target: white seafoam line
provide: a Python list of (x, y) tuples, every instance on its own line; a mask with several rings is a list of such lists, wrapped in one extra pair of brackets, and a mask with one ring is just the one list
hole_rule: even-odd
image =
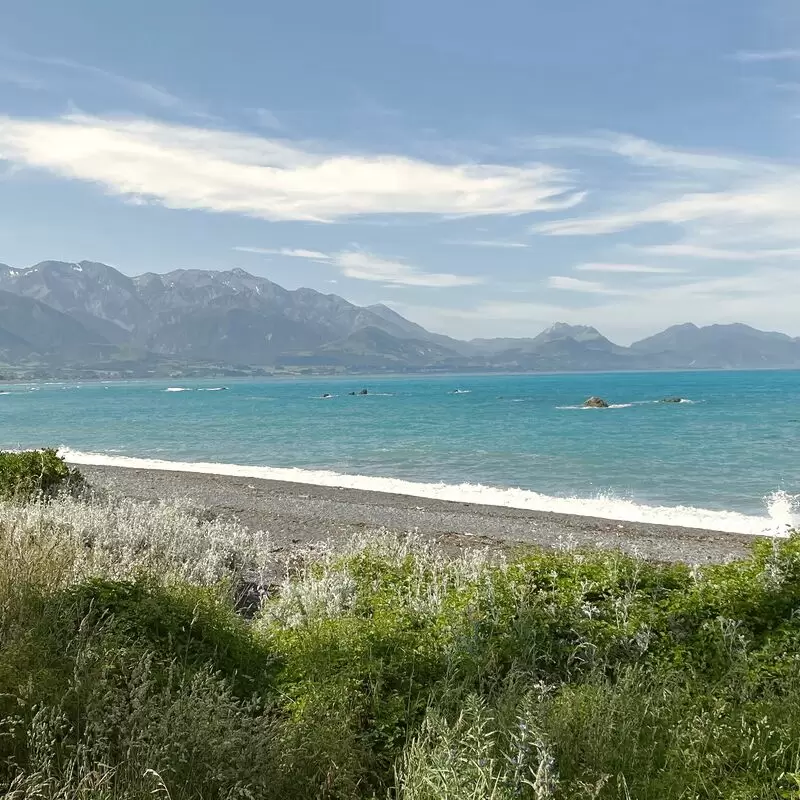
[(765, 500), (765, 516), (756, 516), (730, 511), (719, 511), (686, 506), (650, 506), (602, 494), (591, 498), (556, 497), (518, 488), (503, 488), (472, 484), (423, 483), (391, 478), (341, 474), (332, 471), (254, 466), (209, 462), (185, 462), (81, 452), (67, 448), (60, 448), (59, 455), (72, 464), (209, 474), (270, 480), (411, 496), (429, 499), (601, 518), (620, 521), (654, 524), (753, 535), (786, 535), (788, 530), (800, 524), (797, 515), (797, 498), (784, 492), (776, 492)]

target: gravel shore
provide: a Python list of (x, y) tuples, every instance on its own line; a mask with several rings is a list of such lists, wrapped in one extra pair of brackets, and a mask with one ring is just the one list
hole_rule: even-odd
[(407, 496), (211, 474), (79, 465), (82, 472), (93, 486), (136, 499), (188, 499), (198, 508), (226, 518), (234, 518), (249, 528), (269, 531), (277, 561), (293, 549), (324, 540), (343, 538), (361, 531), (380, 528), (402, 533), (414, 529), (451, 551), (467, 545), (512, 548), (520, 546), (597, 548), (616, 549), (655, 561), (699, 564), (728, 561), (747, 555), (754, 536), (507, 508), (439, 501)]

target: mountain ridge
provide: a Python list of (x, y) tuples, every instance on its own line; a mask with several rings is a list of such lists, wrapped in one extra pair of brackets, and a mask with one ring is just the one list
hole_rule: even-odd
[(776, 332), (763, 332), (742, 323), (699, 327), (691, 322), (675, 325), (626, 347), (614, 343), (594, 327), (557, 322), (533, 337), (461, 340), (429, 331), (385, 305), (358, 306), (337, 295), (306, 288), (291, 290), (241, 269), (221, 270), (178, 269), (167, 273), (146, 272), (132, 278), (101, 262), (45, 261), (21, 270), (0, 263), (0, 364), (21, 368), (100, 370), (111, 373), (152, 374), (160, 368), (176, 370), (191, 364), (205, 368), (278, 371), (460, 371), (464, 370), (555, 371), (585, 371), (702, 368), (800, 368), (800, 339)]

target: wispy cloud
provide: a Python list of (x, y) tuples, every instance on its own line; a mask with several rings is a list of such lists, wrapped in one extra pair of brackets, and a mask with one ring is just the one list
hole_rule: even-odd
[(778, 49), (780, 50), (762, 51), (740, 51), (736, 53), (734, 57), (741, 62), (759, 62), (782, 61), (800, 61), (800, 49)]
[(277, 115), (271, 110), (264, 108), (255, 108), (252, 112), (260, 126), (268, 129), (277, 130), (282, 130), (284, 127)]
[(683, 225), (703, 220), (720, 227), (739, 226), (745, 224), (758, 225), (763, 233), (765, 225), (771, 225), (787, 234), (800, 238), (800, 228), (797, 221), (797, 209), (800, 205), (800, 173), (788, 167), (782, 177), (750, 182), (717, 191), (687, 193), (644, 207), (579, 218), (557, 220), (535, 226), (538, 232), (560, 236), (569, 235), (586, 236), (616, 233), (649, 224)]
[(304, 249), (282, 248), (262, 248), (254, 247), (238, 246), (233, 249), (242, 252), (265, 255), (273, 255), (322, 261), (328, 261), (332, 260), (332, 256), (323, 252)]
[(330, 264), (338, 269), (346, 277), (354, 279), (381, 283), (386, 286), (400, 287), (453, 288), (482, 284), (484, 279), (480, 276), (457, 275), (450, 273), (428, 272), (421, 268), (396, 259), (388, 259), (360, 250), (352, 250), (330, 253), (301, 249), (285, 248), (275, 249), (251, 247), (235, 247), (236, 251), (299, 258)]
[[(585, 136), (537, 136), (527, 141), (535, 148), (547, 150), (563, 149), (594, 153), (604, 153), (625, 158), (635, 164), (643, 166), (686, 170), (735, 171), (751, 171), (754, 167), (754, 160), (721, 153), (694, 151), (666, 146), (647, 139), (614, 132), (602, 132)], [(765, 161), (760, 168), (767, 168)]]
[(476, 276), (469, 276), (441, 273), (426, 272), (416, 267), (403, 262), (384, 259), (365, 252), (351, 251), (337, 254), (334, 259), (334, 264), (341, 269), (342, 273), (347, 277), (363, 280), (380, 282), (387, 285), (441, 288), (450, 288), (476, 285), (483, 282), (483, 278)]
[(663, 256), (741, 262), (759, 261), (764, 262), (780, 259), (800, 259), (800, 247), (776, 249), (740, 250), (706, 246), (687, 243), (666, 244), (643, 246), (637, 248), (643, 252)]
[(547, 280), (547, 285), (549, 288), (566, 291), (603, 295), (617, 295), (628, 294), (628, 292), (622, 290), (610, 288), (599, 282), (589, 281), (566, 276), (550, 276)]
[(685, 270), (669, 267), (653, 266), (636, 264), (593, 262), (588, 262), (575, 266), (575, 271), (590, 272), (631, 274), (677, 274), (685, 272)]
[(303, 145), (216, 129), (169, 124), (145, 119), (111, 118), (70, 115), (52, 121), (0, 117), (0, 147), (6, 160), (48, 171), (61, 177), (96, 183), (112, 194), (143, 198), (170, 208), (236, 213), (271, 220), (300, 220), (328, 222), (365, 215), (431, 214), (452, 217), (516, 214), (569, 208), (583, 200), (567, 172), (548, 165), (510, 166), (491, 164), (444, 165), (392, 154), (382, 155), (320, 152)]
[(498, 240), (446, 240), (442, 243), (449, 245), (490, 248), (511, 249), (521, 249), (531, 247), (528, 243), (514, 241)]
[(44, 90), (47, 85), (44, 81), (23, 71), (0, 66), (0, 83), (4, 83), (13, 85), (23, 89), (38, 91)]
[[(194, 116), (208, 116), (203, 112), (197, 109), (183, 99), (155, 84), (130, 78), (106, 69), (58, 56), (40, 56), (5, 48), (0, 50), (0, 57), (11, 62), (57, 68), (60, 74), (65, 70), (75, 73), (82, 74), (112, 85), (136, 97), (146, 103), (162, 109), (180, 112)], [(48, 81), (37, 78), (36, 79), (44, 87)]]
[(554, 236), (593, 236), (617, 234), (644, 226), (668, 226), (684, 229), (685, 238), (702, 247), (729, 249), (732, 241), (752, 240), (746, 250), (800, 247), (800, 228), (797, 209), (800, 204), (800, 169), (796, 163), (782, 163), (757, 157), (676, 149), (638, 138), (606, 134), (597, 136), (561, 138), (539, 141), (542, 145), (571, 147), (615, 156), (647, 170), (624, 172), (624, 192), (604, 197), (600, 210), (584, 216), (555, 219), (536, 224), (531, 232)]

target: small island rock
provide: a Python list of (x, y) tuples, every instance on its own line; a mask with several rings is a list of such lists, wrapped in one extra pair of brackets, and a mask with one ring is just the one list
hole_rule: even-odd
[(583, 403), (584, 407), (595, 408), (608, 408), (609, 404), (605, 400), (601, 398), (596, 396), (592, 396)]
[(683, 398), (676, 396), (674, 397), (670, 397), (664, 398), (660, 401), (663, 403), (679, 403), (683, 402)]

